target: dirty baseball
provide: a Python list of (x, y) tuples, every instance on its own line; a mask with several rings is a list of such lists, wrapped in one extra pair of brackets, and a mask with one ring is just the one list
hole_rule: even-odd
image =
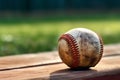
[(59, 40), (58, 41), (58, 49), (59, 55), (62, 61), (68, 66), (73, 69), (82, 68), (80, 69), (84, 68), (83, 69), (85, 68), (94, 67), (100, 60), (102, 56), (103, 52), (103, 42), (100, 36), (97, 35), (94, 31), (84, 28), (74, 28), (76, 29), (72, 29), (60, 36)]

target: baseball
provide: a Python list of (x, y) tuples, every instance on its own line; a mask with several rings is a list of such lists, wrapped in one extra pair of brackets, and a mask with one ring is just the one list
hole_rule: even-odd
[(62, 61), (68, 66), (73, 69), (77, 69), (78, 68), (82, 69), (86, 68), (93, 67), (99, 62), (102, 56), (103, 52), (103, 42), (100, 36), (98, 36), (95, 32), (85, 28), (77, 28), (73, 29), (67, 32), (60, 36), (59, 40), (58, 41), (58, 49), (59, 55)]

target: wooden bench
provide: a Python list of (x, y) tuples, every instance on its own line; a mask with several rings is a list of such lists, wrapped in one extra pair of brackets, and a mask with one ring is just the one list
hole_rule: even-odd
[(99, 63), (94, 67), (91, 68), (87, 70), (72, 70), (67, 67), (64, 63), (62, 63), (58, 55), (58, 53), (57, 51), (51, 52), (42, 53), (34, 54), (30, 54), (20, 55), (10, 56), (0, 57), (0, 80), (120, 80), (120, 44), (117, 44), (113, 45), (106, 45), (104, 48), (104, 53), (103, 57)]

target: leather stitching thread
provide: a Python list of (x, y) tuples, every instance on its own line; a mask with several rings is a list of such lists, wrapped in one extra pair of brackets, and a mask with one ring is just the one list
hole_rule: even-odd
[(70, 49), (69, 49), (72, 55), (72, 60), (73, 58), (71, 68), (74, 68), (79, 66), (80, 56), (79, 51), (76, 40), (74, 39), (72, 35), (68, 34), (64, 34), (60, 37), (59, 41), (61, 39), (67, 40), (65, 41), (67, 42)]

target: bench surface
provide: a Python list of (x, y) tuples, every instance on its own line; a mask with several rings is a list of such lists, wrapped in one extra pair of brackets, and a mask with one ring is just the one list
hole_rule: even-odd
[(62, 63), (58, 55), (58, 53), (57, 51), (51, 52), (42, 53), (34, 54), (20, 55), (10, 56), (0, 57), (0, 80), (114, 80), (120, 80), (120, 44), (117, 44), (113, 45), (108, 45), (104, 46), (104, 54), (101, 60), (95, 67), (91, 67), (90, 69), (86, 70), (72, 70), (67, 67), (64, 63)]

